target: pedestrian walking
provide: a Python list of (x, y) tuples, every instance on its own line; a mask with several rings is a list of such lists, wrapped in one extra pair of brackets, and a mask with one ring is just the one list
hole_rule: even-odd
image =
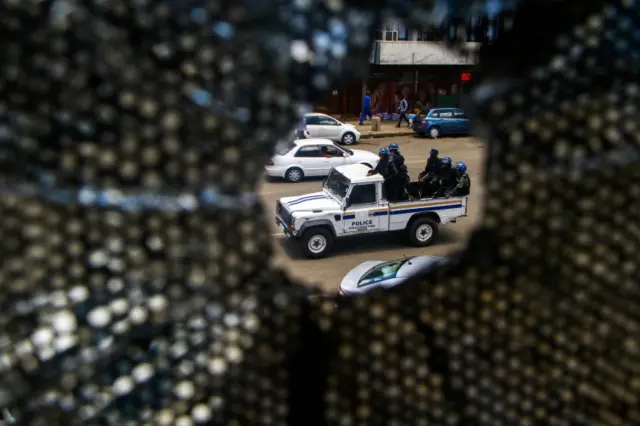
[(371, 106), (371, 98), (370, 91), (367, 91), (365, 97), (363, 98), (362, 109), (359, 122), (359, 125), (363, 125), (366, 118), (367, 116), (370, 121), (372, 119)]
[(396, 127), (400, 127), (402, 120), (405, 120), (409, 128), (411, 124), (406, 114), (407, 114), (409, 107), (408, 102), (403, 94), (400, 102), (398, 110), (400, 114), (400, 116)]

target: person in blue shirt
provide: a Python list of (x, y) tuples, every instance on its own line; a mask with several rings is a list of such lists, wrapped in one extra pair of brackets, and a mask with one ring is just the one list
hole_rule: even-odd
[(362, 109), (359, 122), (359, 125), (363, 125), (364, 123), (365, 118), (368, 117), (370, 121), (372, 119), (371, 106), (371, 98), (370, 91), (367, 91), (362, 104)]

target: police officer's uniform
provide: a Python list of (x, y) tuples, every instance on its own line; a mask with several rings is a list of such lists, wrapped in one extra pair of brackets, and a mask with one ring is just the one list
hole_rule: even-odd
[(450, 157), (444, 157), (441, 161), (441, 166), (436, 175), (437, 184), (435, 186), (435, 190), (433, 194), (434, 197), (442, 197), (446, 195), (450, 190), (454, 188), (457, 182), (456, 172), (452, 166), (452, 162)]
[(455, 174), (457, 181), (455, 186), (447, 194), (447, 196), (464, 196), (469, 195), (471, 183), (469, 175), (466, 173), (467, 167), (463, 162), (458, 162), (455, 167)]
[(381, 148), (379, 152), (380, 161), (378, 163), (375, 168), (368, 172), (368, 175), (380, 174), (384, 177), (383, 187), (387, 201), (397, 201), (398, 197), (396, 187), (394, 184), (398, 171), (394, 163), (390, 157), (389, 152), (387, 148)]
[(429, 158), (428, 159), (424, 171), (419, 174), (419, 180), (426, 182), (430, 181), (433, 177), (440, 169), (441, 165), (441, 161), (437, 154), (439, 153), (437, 149), (431, 149)]
[(405, 160), (399, 151), (398, 143), (393, 143), (389, 145), (390, 156), (390, 160), (393, 164), (397, 173), (393, 177), (390, 185), (394, 186), (393, 190), (397, 200), (405, 199), (406, 193), (406, 187), (409, 182), (408, 170), (405, 164)]

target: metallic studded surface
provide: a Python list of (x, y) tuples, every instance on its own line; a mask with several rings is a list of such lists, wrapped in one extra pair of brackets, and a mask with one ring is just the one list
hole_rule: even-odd
[(482, 51), (467, 109), (475, 116), (477, 133), (489, 141), (485, 220), (455, 264), (397, 288), (347, 300), (308, 298), (309, 291), (269, 265), (270, 245), (263, 208), (252, 194), (271, 149), (320, 95), (345, 78), (359, 78), (365, 75), (372, 37), (382, 15), (395, 15), (421, 25), (437, 25), (442, 17), (490, 13), (513, 5), (502, 2), (418, 2), (304, 1), (71, 1), (1, 0), (0, 5), (0, 309), (0, 406), (7, 422), (28, 425), (152, 426), (231, 425), (640, 425), (640, 327), (638, 277), (640, 190), (638, 159), (640, 19), (635, 1), (520, 2), (512, 31)]

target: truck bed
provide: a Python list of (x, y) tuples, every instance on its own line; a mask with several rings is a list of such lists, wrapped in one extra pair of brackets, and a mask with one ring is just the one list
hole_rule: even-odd
[[(394, 230), (403, 229), (406, 223), (406, 218), (418, 213), (435, 212), (439, 218), (439, 223), (444, 224), (454, 221), (457, 217), (462, 217), (467, 215), (467, 203), (468, 195), (463, 197), (437, 198), (418, 198), (411, 200), (398, 201), (389, 203), (388, 209), (389, 219), (389, 229)], [(417, 189), (419, 186), (419, 182), (412, 182), (415, 191), (411, 196), (418, 197)], [(410, 184), (410, 195), (412, 190)]]
[(413, 181), (415, 182), (410, 182), (407, 187), (407, 193), (408, 191), (410, 197), (416, 199), (420, 199), (419, 188), (420, 190), (421, 184), (419, 181)]

